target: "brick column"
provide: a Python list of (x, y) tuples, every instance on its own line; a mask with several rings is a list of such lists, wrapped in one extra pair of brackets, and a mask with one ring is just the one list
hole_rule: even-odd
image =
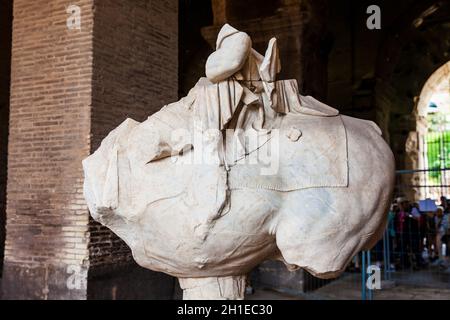
[[(71, 2), (64, 0), (15, 0), (13, 29), (7, 199), (7, 230), (3, 284), (3, 298), (48, 299), (125, 298), (129, 297), (168, 298), (172, 294), (173, 282), (170, 278), (144, 270), (137, 269), (121, 271), (120, 275), (110, 273), (113, 265), (131, 265), (130, 254), (125, 245), (107, 230), (91, 222), (82, 192), (83, 175), (81, 161), (97, 147), (104, 136), (127, 117), (142, 120), (164, 104), (177, 100), (177, 0), (150, 1), (80, 0)], [(70, 30), (65, 23), (69, 15), (65, 10), (71, 3), (81, 7), (81, 30)], [(103, 278), (92, 272), (98, 266), (103, 267)], [(92, 282), (92, 293), (87, 290), (87, 278)], [(139, 290), (131, 286), (140, 283)]]
[(14, 0), (11, 81), (10, 121), (8, 161), (7, 210), (7, 230), (3, 286), (4, 298), (44, 299), (63, 298), (86, 298), (86, 272), (88, 264), (88, 214), (82, 192), (82, 170), (80, 162), (90, 151), (90, 133), (92, 54), (93, 0), (81, 0), (76, 3), (81, 7), (82, 19), (81, 30), (69, 30), (66, 25), (68, 2), (64, 0), (38, 1)]
[(8, 140), (9, 106), (10, 81), (11, 47), (12, 15), (12, 1), (0, 1), (0, 278), (3, 270), (4, 245), (6, 228), (5, 230), (6, 216), (6, 191), (7, 169), (7, 146)]

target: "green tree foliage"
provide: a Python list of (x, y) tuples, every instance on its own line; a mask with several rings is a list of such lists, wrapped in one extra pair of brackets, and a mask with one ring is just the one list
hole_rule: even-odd
[[(450, 129), (448, 131), (449, 123), (447, 114), (435, 113), (433, 114), (429, 114), (427, 119), (429, 127), (427, 137), (426, 135), (427, 153), (428, 169), (439, 169), (450, 168)], [(436, 183), (440, 183), (441, 177), (441, 171), (430, 171), (428, 174), (429, 179)]]

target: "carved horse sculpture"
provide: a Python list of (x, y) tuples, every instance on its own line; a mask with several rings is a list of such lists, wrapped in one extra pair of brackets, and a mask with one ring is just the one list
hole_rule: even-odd
[[(275, 81), (280, 68), (275, 38), (271, 41), (264, 57), (251, 48), (251, 39), (245, 34), (227, 25), (219, 33), (217, 48), (208, 61), (206, 71), (208, 78), (202, 78), (186, 97), (165, 107), (141, 123), (127, 119), (104, 139), (98, 150), (83, 162), (85, 173), (85, 196), (93, 218), (108, 227), (128, 244), (137, 263), (146, 268), (179, 277), (185, 298), (243, 298), (246, 273), (266, 259), (280, 259), (290, 268), (304, 268), (317, 277), (330, 278), (339, 275), (356, 252), (372, 247), (383, 233), (394, 184), (394, 159), (377, 126), (372, 122), (339, 115), (338, 111), (312, 98), (299, 95), (295, 80)], [(206, 154), (218, 161), (198, 161)], [(224, 135), (226, 129), (232, 129), (232, 135)], [(247, 143), (254, 136), (256, 143)]]

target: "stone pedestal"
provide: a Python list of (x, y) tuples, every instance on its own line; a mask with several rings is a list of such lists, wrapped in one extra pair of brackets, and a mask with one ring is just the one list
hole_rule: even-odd
[(304, 270), (300, 269), (293, 271), (289, 271), (283, 263), (279, 261), (265, 261), (256, 268), (251, 274), (251, 284), (255, 289), (259, 289), (263, 288), (296, 295), (314, 290), (330, 282), (330, 280), (319, 279), (314, 277)]
[(179, 278), (180, 287), (183, 289), (183, 300), (243, 300), (246, 286), (246, 276), (228, 276), (226, 277), (191, 278)]

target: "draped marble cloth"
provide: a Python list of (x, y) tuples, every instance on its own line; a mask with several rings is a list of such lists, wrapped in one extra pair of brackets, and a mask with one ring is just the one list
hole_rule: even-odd
[[(89, 179), (104, 181), (103, 190), (96, 189), (100, 184), (92, 184), (94, 194), (103, 196), (100, 206), (114, 208), (120, 203), (126, 203), (134, 209), (123, 213), (123, 217), (141, 212), (147, 204), (171, 197), (183, 197), (185, 203), (198, 213), (199, 224), (207, 223), (225, 213), (227, 209), (227, 194), (229, 190), (246, 188), (288, 191), (316, 187), (344, 187), (348, 185), (347, 144), (345, 129), (338, 111), (310, 97), (298, 96), (295, 80), (276, 81), (277, 94), (274, 98), (277, 111), (269, 116), (270, 110), (265, 110), (265, 120), (261, 121), (261, 105), (254, 102), (267, 102), (267, 97), (253, 93), (243, 87), (235, 80), (222, 85), (200, 81), (184, 99), (166, 106), (142, 123), (128, 119), (110, 133), (103, 141), (99, 150), (113, 149), (113, 156), (97, 152), (86, 160), (86, 166), (104, 168), (93, 173), (84, 183), (91, 185)], [(193, 138), (194, 127), (193, 119), (197, 116), (204, 120), (208, 127), (223, 128), (228, 124), (239, 123), (240, 128), (257, 134), (261, 129), (262, 135), (258, 145), (252, 148), (244, 145), (241, 153), (231, 155), (227, 154), (228, 171), (221, 165), (198, 164), (186, 161), (197, 152)], [(261, 175), (261, 169), (272, 166), (257, 159), (258, 155), (270, 154), (273, 140), (279, 138), (278, 170), (273, 174)], [(196, 202), (199, 193), (211, 195), (209, 204)], [(301, 137), (296, 141), (291, 141), (288, 136), (291, 130), (301, 131)], [(139, 190), (143, 184), (149, 192), (130, 194), (128, 190)], [(189, 132), (173, 140), (173, 133), (180, 129)], [(220, 114), (217, 107), (217, 91), (221, 96)], [(231, 118), (237, 109), (240, 114), (234, 122)], [(134, 177), (131, 179), (120, 179), (122, 175)], [(277, 137), (273, 129), (279, 129)], [(206, 110), (211, 108), (216, 105), (216, 110)], [(240, 137), (235, 136), (232, 144)], [(107, 161), (108, 165), (98, 165)]]
[[(231, 79), (214, 85), (205, 79), (200, 81), (195, 92), (195, 104), (194, 113), (204, 125), (205, 128), (224, 129), (235, 113), (242, 98), (243, 106), (232, 129), (242, 129), (241, 135), (227, 142), (227, 163), (230, 168), (228, 176), (228, 185), (230, 189), (252, 188), (288, 191), (316, 187), (345, 187), (348, 183), (347, 150), (345, 127), (336, 109), (330, 107), (310, 97), (299, 96), (296, 80), (275, 81), (271, 107), (279, 115), (271, 125), (266, 121), (260, 111), (264, 106), (264, 102), (255, 108), (248, 107), (259, 101), (265, 93), (264, 91), (258, 96)], [(244, 145), (242, 136), (258, 136), (256, 146)], [(298, 141), (292, 141), (287, 137), (292, 130), (296, 130), (302, 134)]]
[[(298, 95), (295, 83), (290, 82), (276, 83), (277, 89), (294, 90), (272, 98), (283, 102), (283, 112), (271, 112), (273, 107), (265, 108), (264, 119), (261, 128), (253, 123), (261, 124), (261, 105), (254, 101), (254, 96), (239, 88), (239, 82), (230, 83), (220, 89), (217, 84), (202, 83), (193, 88), (186, 98), (166, 106), (142, 123), (129, 119), (108, 134), (97, 151), (83, 162), (86, 176), (84, 189), (87, 201), (93, 207), (89, 207), (94, 219), (109, 227), (132, 248), (137, 261), (145, 261), (146, 267), (171, 274), (178, 270), (177, 264), (191, 266), (194, 262), (184, 258), (174, 263), (173, 251), (180, 250), (178, 255), (182, 256), (183, 246), (195, 251), (201, 260), (204, 255), (203, 241), (207, 238), (213, 225), (229, 212), (231, 206), (230, 193), (238, 189), (261, 189), (286, 191), (317, 187), (346, 187), (348, 180), (347, 157), (347, 142), (344, 126), (336, 110), (325, 105), (312, 98)], [(242, 157), (227, 157), (228, 171), (224, 165), (208, 165), (189, 162), (191, 156), (202, 152), (196, 146), (191, 134), (180, 135), (173, 139), (174, 132), (181, 129), (188, 133), (211, 126), (218, 128), (234, 124), (239, 122), (241, 127), (257, 133), (262, 132), (263, 139), (257, 148), (245, 148)], [(274, 129), (279, 129), (279, 170), (270, 175), (261, 175), (261, 169), (267, 165), (261, 162), (252, 165), (245, 162), (271, 146), (272, 140), (277, 140)], [(218, 90), (229, 90), (227, 107), (222, 114), (196, 109), (211, 107), (210, 103), (218, 103), (212, 95), (216, 95)], [(192, 121), (196, 115), (208, 119), (206, 127), (196, 128)], [(166, 217), (168, 213), (185, 217), (184, 224), (167, 225), (175, 216)], [(137, 223), (139, 229), (130, 232), (128, 227), (143, 219), (151, 219), (151, 233), (148, 225)], [(295, 142), (289, 138), (292, 130), (301, 130), (301, 136)], [(245, 121), (227, 120), (233, 109), (238, 119), (241, 115)], [(166, 238), (168, 228), (177, 230), (175, 238)], [(219, 241), (223, 241), (226, 234), (214, 233)], [(257, 101), (268, 103), (262, 92)], [(190, 272), (202, 272), (196, 267), (191, 267)], [(144, 214), (151, 211), (151, 215)]]
[[(181, 114), (176, 108), (189, 108), (188, 114), (202, 122), (202, 129), (223, 129), (230, 125), (232, 129), (242, 129), (241, 134), (259, 134), (258, 144), (250, 146), (241, 143), (242, 138), (236, 134), (231, 141), (226, 141), (226, 160), (229, 167), (227, 181), (221, 180), (222, 184), (227, 183), (230, 189), (251, 188), (258, 188), (282, 191), (288, 191), (316, 187), (344, 187), (348, 185), (347, 144), (345, 127), (337, 110), (324, 104), (309, 96), (299, 96), (296, 80), (274, 81), (276, 90), (271, 108), (275, 111), (273, 118), (267, 117), (268, 109), (262, 111), (268, 100), (264, 92), (255, 94), (232, 79), (216, 84), (211, 83), (206, 79), (201, 79), (182, 104), (171, 104), (166, 120), (163, 112), (156, 114), (158, 120), (169, 123), (173, 113)], [(302, 134), (297, 141), (290, 141), (289, 134), (294, 129)], [(264, 163), (260, 158), (274, 153), (275, 157), (270, 160), (275, 163)], [(277, 171), (269, 174), (261, 174), (261, 169), (268, 169), (276, 165)], [(239, 113), (235, 121), (231, 120), (238, 109)], [(229, 144), (237, 144), (241, 147), (236, 154), (236, 147)], [(195, 144), (186, 140), (183, 145)], [(226, 185), (219, 188), (225, 189)]]
[[(273, 144), (271, 140), (261, 146), (256, 152), (249, 153), (246, 158), (240, 159), (230, 168), (229, 177), (229, 188), (234, 189), (250, 188), (255, 189), (267, 189), (281, 191), (289, 191), (317, 187), (346, 187), (348, 183), (347, 148), (345, 127), (340, 116), (328, 117), (320, 117), (302, 114), (294, 114), (290, 113), (283, 117), (277, 137), (273, 135), (271, 139), (277, 139)], [(297, 142), (289, 139), (290, 130), (297, 130), (302, 133)], [(266, 161), (260, 159), (270, 159)]]
[[(195, 102), (196, 106), (193, 111), (194, 113), (194, 119), (200, 122), (202, 129), (210, 129), (223, 130), (229, 122), (235, 113), (244, 94), (244, 88), (236, 81), (231, 78), (216, 84), (212, 83), (206, 78), (201, 78), (195, 88)], [(256, 100), (256, 96), (250, 96), (251, 101), (246, 102), (249, 104)], [(246, 92), (245, 97), (253, 94), (250, 92)]]

